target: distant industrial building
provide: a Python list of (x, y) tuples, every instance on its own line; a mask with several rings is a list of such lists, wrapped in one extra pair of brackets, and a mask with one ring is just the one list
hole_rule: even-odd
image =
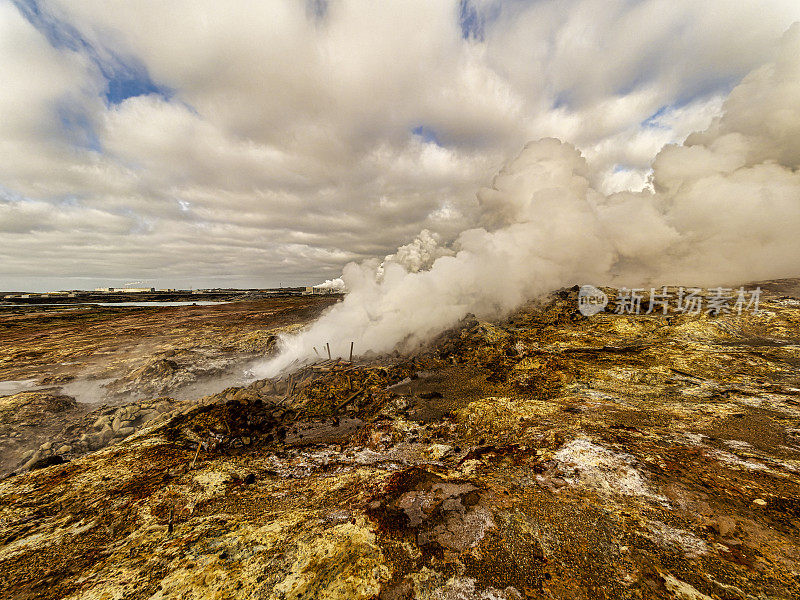
[(155, 292), (155, 288), (152, 287), (148, 288), (123, 288), (106, 287), (102, 288), (95, 288), (94, 292), (115, 293), (151, 293)]
[(341, 291), (330, 287), (312, 286), (306, 286), (304, 291), (301, 293), (304, 295), (321, 295), (339, 293)]

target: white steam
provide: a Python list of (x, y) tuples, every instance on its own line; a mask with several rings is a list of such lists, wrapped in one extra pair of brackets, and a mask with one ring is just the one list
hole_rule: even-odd
[(377, 269), (376, 276), (378, 280), (382, 280), (386, 266), (390, 263), (396, 264), (401, 266), (410, 273), (414, 273), (431, 268), (436, 260), (444, 256), (451, 256), (455, 253), (450, 249), (439, 245), (440, 239), (439, 235), (424, 228), (412, 242), (398, 248), (396, 253), (386, 256), (383, 262)]
[(328, 280), (318, 285), (312, 286), (317, 289), (335, 292), (342, 292), (346, 291), (346, 287), (344, 282), (342, 278), (335, 278), (337, 279)]
[(499, 172), (490, 188), (478, 192), (482, 213), (478, 227), (464, 231), (448, 249), (440, 246), (435, 235), (427, 231), (379, 265), (376, 261), (346, 265), (342, 278), (350, 293), (300, 335), (283, 338), (281, 354), (258, 369), (261, 376), (273, 376), (294, 362), (312, 358), (312, 347), (329, 342), (335, 355), (345, 356), (353, 339), (357, 353), (410, 350), (451, 326), (469, 312), (487, 318), (507, 312), (531, 297), (574, 283), (651, 286), (689, 284), (708, 286), (800, 274), (800, 25), (794, 25), (784, 36), (775, 62), (750, 73), (729, 95), (721, 116), (706, 131), (690, 135), (683, 145), (664, 147), (653, 162), (652, 190), (605, 195), (592, 187), (586, 161), (572, 145), (550, 138), (531, 143)]

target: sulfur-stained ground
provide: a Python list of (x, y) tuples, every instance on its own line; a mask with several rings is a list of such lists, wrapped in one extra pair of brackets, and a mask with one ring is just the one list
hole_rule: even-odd
[(358, 598), (464, 600), (536, 598), (674, 598), (678, 600), (800, 598), (800, 288), (795, 280), (765, 284), (758, 315), (579, 315), (576, 290), (564, 290), (494, 323), (469, 318), (416, 355), (355, 361), (322, 361), (275, 381), (266, 380), (173, 406), (121, 442), (61, 463), (14, 475), (0, 482), (0, 597), (93, 599)]
[(20, 467), (72, 458), (121, 440), (157, 417), (167, 416), (183, 401), (190, 401), (243, 380), (247, 366), (273, 349), (277, 334), (310, 321), (338, 299), (334, 296), (303, 296), (205, 306), (147, 307), (30, 306), (14, 308), (0, 307), (0, 477)]

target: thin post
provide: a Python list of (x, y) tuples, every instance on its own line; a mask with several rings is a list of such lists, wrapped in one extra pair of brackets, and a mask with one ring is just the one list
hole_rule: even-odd
[(320, 356), (318, 351), (317, 351), (316, 347), (313, 347), (313, 349), (314, 351), (318, 358)]
[(190, 466), (190, 470), (193, 469), (198, 457), (202, 442), (200, 441), (199, 440), (196, 452), (194, 456), (194, 458)]
[(326, 343), (327, 351), (329, 360), (331, 359), (331, 355), (330, 344), (328, 343)]
[(352, 362), (353, 358), (354, 342), (355, 341), (351, 341), (349, 357), (349, 361)]

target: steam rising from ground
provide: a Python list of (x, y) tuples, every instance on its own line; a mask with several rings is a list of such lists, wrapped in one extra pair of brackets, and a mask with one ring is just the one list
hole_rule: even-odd
[(592, 187), (586, 162), (573, 145), (551, 138), (533, 142), (502, 168), (489, 188), (478, 192), (482, 213), (476, 227), (462, 232), (449, 247), (441, 247), (435, 235), (427, 231), (379, 265), (377, 261), (346, 265), (342, 278), (350, 294), (300, 335), (284, 338), (282, 354), (258, 368), (257, 375), (274, 376), (295, 361), (310, 360), (314, 349), (329, 342), (335, 355), (345, 356), (353, 339), (358, 353), (410, 350), (459, 321), (468, 311), (485, 318), (500, 315), (532, 297), (566, 285), (583, 283), (637, 286), (734, 284), (749, 280), (799, 275), (800, 263), (800, 25), (796, 24), (785, 34), (775, 61), (751, 73), (732, 91), (723, 108), (724, 112), (705, 132), (691, 134), (682, 146), (665, 146), (653, 162), (652, 190), (605, 195)]
[(320, 284), (313, 286), (316, 288), (322, 290), (334, 292), (341, 292), (346, 291), (344, 281), (340, 278), (335, 278), (337, 279), (327, 280)]

